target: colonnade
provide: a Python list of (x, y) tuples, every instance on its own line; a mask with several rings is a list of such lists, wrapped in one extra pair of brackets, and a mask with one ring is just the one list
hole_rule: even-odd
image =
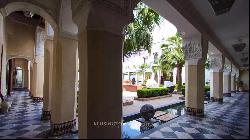
[[(36, 51), (30, 69), (30, 89), (33, 99), (43, 100), (43, 107), (42, 120), (50, 120), (51, 125), (51, 129), (54, 135), (60, 135), (71, 132), (76, 124), (76, 91), (77, 73), (77, 60), (79, 55), (79, 74), (80, 79), (79, 84), (80, 91), (79, 100), (79, 138), (121, 138), (122, 120), (122, 61), (123, 41), (124, 37), (123, 28), (133, 20), (132, 11), (135, 6), (138, 2), (134, 2), (129, 1), (129, 7), (124, 1), (124, 5), (118, 5), (110, 3), (106, 1), (73, 1), (67, 5), (61, 5), (61, 7), (71, 6), (70, 9), (71, 16), (66, 15), (65, 17), (69, 18), (75, 23), (67, 23), (67, 25), (75, 24), (78, 28), (77, 34), (70, 33), (71, 26), (66, 29), (64, 24), (60, 23), (53, 27), (54, 32), (52, 37), (48, 31), (50, 27), (46, 20), (45, 29), (38, 28), (36, 32)], [(208, 50), (208, 38), (199, 31), (194, 34), (183, 38), (184, 42), (185, 68), (186, 77), (185, 86), (185, 109), (188, 114), (200, 116), (204, 116), (204, 97), (205, 75), (205, 63)], [(224, 68), (224, 57), (222, 54), (213, 56), (211, 91), (211, 96), (214, 101), (223, 101), (223, 93), (229, 93), (235, 90), (235, 72)], [(29, 87), (26, 82), (25, 86)]]

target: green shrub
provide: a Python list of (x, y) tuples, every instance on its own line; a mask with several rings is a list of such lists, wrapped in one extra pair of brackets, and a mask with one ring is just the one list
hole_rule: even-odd
[(209, 91), (210, 91), (210, 86), (206, 85), (205, 88), (205, 93)]
[[(210, 91), (210, 86), (209, 85), (205, 85), (205, 93), (209, 91)], [(181, 89), (182, 89), (182, 92), (184, 95), (185, 91), (185, 85), (183, 85)]]
[(140, 90), (137, 90), (137, 94), (138, 98), (146, 98), (160, 96), (167, 95), (169, 90), (167, 89), (169, 88), (144, 88)]

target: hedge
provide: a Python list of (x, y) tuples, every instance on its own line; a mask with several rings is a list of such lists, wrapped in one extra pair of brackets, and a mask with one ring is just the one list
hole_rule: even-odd
[(146, 98), (159, 96), (168, 95), (168, 93), (169, 89), (167, 88), (143, 88), (145, 89), (137, 90), (137, 94), (138, 98)]

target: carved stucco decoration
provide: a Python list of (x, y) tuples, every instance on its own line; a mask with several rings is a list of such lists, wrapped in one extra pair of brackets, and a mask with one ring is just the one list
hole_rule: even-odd
[(190, 42), (186, 44), (185, 44), (183, 48), (184, 54), (185, 61), (186, 60), (201, 59), (202, 57), (202, 47), (200, 43), (194, 42)]
[(212, 64), (210, 65), (211, 69), (215, 70), (219, 70), (223, 69), (222, 58), (221, 56), (211, 56), (210, 63)]
[(229, 72), (227, 73), (231, 72), (231, 66), (227, 64), (224, 64), (223, 72), (224, 71), (225, 72)]
[(232, 67), (231, 74), (233, 76), (235, 76), (236, 75), (236, 71), (234, 67)]
[(44, 56), (44, 48), (45, 36), (46, 34), (44, 30), (42, 29), (38, 29), (37, 32), (37, 41), (36, 52), (36, 56)]

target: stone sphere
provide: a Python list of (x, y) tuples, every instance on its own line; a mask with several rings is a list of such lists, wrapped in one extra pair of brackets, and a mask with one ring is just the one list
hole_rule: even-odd
[(149, 119), (150, 121), (151, 117), (152, 119), (155, 114), (155, 111), (153, 106), (149, 104), (146, 104), (142, 106), (140, 110), (141, 117), (148, 121)]

